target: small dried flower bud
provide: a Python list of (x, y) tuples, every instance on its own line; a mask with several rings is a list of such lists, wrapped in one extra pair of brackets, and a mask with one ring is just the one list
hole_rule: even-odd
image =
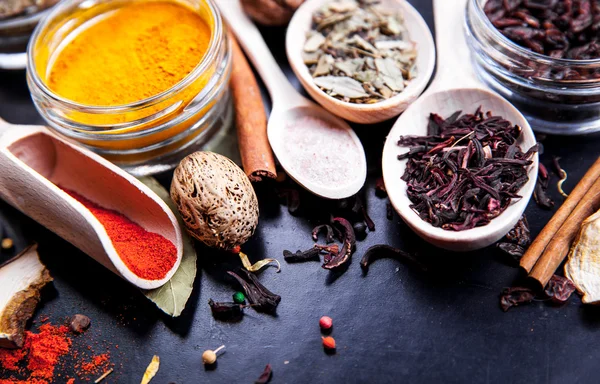
[(210, 350), (207, 350), (203, 352), (202, 357), (203, 363), (207, 365), (211, 365), (215, 363), (217, 359), (216, 353), (214, 351)]
[(213, 351), (214, 350), (207, 350), (203, 352), (202, 357), (203, 363), (206, 365), (213, 365), (217, 360), (217, 353), (226, 347), (223, 345), (218, 348)]
[(332, 325), (332, 320), (331, 318), (327, 316), (324, 316), (320, 318), (319, 324), (322, 330), (327, 330), (331, 329)]
[(334, 350), (336, 347), (336, 343), (334, 338), (330, 336), (326, 336), (328, 337), (322, 337), (322, 340), (324, 348), (330, 350)]

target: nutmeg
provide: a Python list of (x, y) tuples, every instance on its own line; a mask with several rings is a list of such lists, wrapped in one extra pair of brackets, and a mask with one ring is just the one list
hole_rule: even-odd
[(221, 155), (210, 152), (196, 152), (183, 159), (175, 171), (170, 191), (171, 197), (177, 206), (189, 234), (209, 246), (227, 250), (231, 249), (246, 242), (253, 234), (258, 223), (259, 214), (257, 197), (247, 176), (233, 161)]
[(247, 14), (249, 16), (258, 23), (267, 26), (283, 26), (287, 25), (296, 10), (305, 0), (241, 0), (243, 8)]

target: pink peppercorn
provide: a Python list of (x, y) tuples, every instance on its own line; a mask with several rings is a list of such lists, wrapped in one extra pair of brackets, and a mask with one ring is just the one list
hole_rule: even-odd
[(331, 329), (332, 325), (332, 320), (331, 318), (327, 316), (320, 317), (319, 324), (322, 330), (327, 330)]

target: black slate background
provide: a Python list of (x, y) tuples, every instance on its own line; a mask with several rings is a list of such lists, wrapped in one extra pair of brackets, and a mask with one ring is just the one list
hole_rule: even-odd
[[(254, 259), (277, 257), (284, 266), (278, 275), (272, 267), (260, 273), (260, 281), (283, 298), (274, 317), (248, 310), (240, 323), (224, 323), (213, 320), (207, 303), (210, 298), (227, 302), (237, 287), (224, 272), (238, 265), (237, 259), (199, 247), (199, 271), (192, 296), (180, 319), (166, 317), (132, 287), (47, 230), (1, 203), (0, 212), (11, 224), (10, 231), (19, 231), (40, 244), (40, 253), (56, 281), (43, 292), (43, 300), (31, 328), (36, 328), (44, 316), (57, 325), (76, 312), (88, 315), (94, 324), (88, 333), (75, 339), (75, 349), (83, 349), (89, 344), (98, 353), (110, 350), (116, 371), (105, 383), (137, 383), (154, 353), (161, 357), (161, 367), (153, 383), (253, 383), (268, 362), (274, 367), (273, 383), (385, 383), (390, 382), (557, 383), (596, 383), (600, 374), (600, 309), (582, 306), (577, 296), (561, 309), (541, 301), (503, 313), (497, 304), (500, 291), (521, 277), (513, 262), (492, 248), (466, 254), (450, 253), (429, 246), (412, 234), (396, 215), (393, 221), (386, 220), (386, 200), (374, 196), (374, 183), (379, 174), (380, 153), (391, 122), (374, 127), (356, 127), (368, 155), (369, 178), (363, 194), (377, 229), (358, 245), (354, 260), (344, 274), (333, 274), (321, 268), (317, 262), (291, 265), (283, 263), (282, 249), (306, 249), (313, 244), (308, 231), (316, 224), (315, 212), (328, 204), (305, 197), (298, 218), (290, 215), (269, 186), (258, 187), (261, 214), (258, 232), (243, 249)], [(570, 191), (599, 153), (600, 136), (580, 137), (545, 137), (542, 161), (549, 167), (552, 155), (559, 156), (570, 177), (564, 187)], [(23, 72), (0, 72), (0, 116), (12, 123), (43, 124), (32, 105)], [(394, 245), (419, 254), (433, 271), (422, 274), (394, 260), (379, 260), (363, 275), (357, 261), (369, 246), (380, 243)], [(325, 314), (335, 319), (333, 333), (338, 345), (337, 354), (329, 356), (322, 350), (318, 319)], [(275, 28), (261, 30), (277, 58), (296, 86), (284, 54), (284, 30)], [(533, 234), (537, 234), (553, 213), (541, 210), (532, 202), (526, 210)], [(227, 348), (214, 371), (205, 370), (201, 362), (202, 351), (226, 344)], [(412, 0), (431, 27), (433, 21), (430, 0)], [(63, 383), (72, 373), (74, 361), (67, 361), (58, 372), (56, 382)], [(558, 192), (552, 187), (550, 192), (560, 204)], [(161, 181), (168, 185), (169, 175), (161, 175)], [(7, 378), (7, 372), (0, 372), (0, 378)]]

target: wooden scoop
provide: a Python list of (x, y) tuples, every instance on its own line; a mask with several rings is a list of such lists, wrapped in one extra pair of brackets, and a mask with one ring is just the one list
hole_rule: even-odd
[[(150, 289), (159, 287), (167, 282), (179, 267), (183, 249), (181, 232), (175, 216), (163, 201), (139, 181), (108, 161), (86, 149), (79, 147), (56, 135), (43, 126), (14, 126), (0, 119), (0, 197), (21, 211), (74, 245), (106, 267), (139, 288)], [(177, 262), (162, 280), (148, 280), (140, 278), (128, 269), (117, 253), (103, 226), (88, 209), (57, 186), (74, 191), (103, 207), (120, 212), (149, 231), (160, 234), (172, 242), (177, 247)]]

